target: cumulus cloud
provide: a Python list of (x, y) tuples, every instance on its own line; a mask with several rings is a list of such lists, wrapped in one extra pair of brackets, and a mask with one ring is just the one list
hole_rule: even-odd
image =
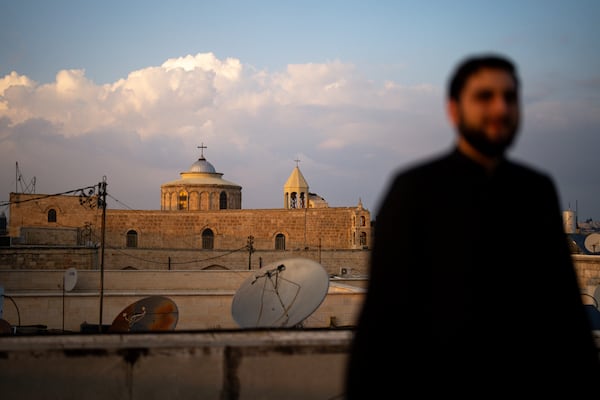
[[(5, 172), (2, 177), (2, 201), (14, 187), (14, 174), (10, 173), (16, 160), (39, 178), (41, 192), (54, 193), (88, 181), (95, 182), (103, 175), (109, 175), (109, 188), (118, 192), (114, 194), (135, 208), (159, 209), (160, 184), (176, 178), (195, 161), (199, 153), (197, 146), (203, 143), (209, 147), (204, 154), (227, 179), (243, 185), (243, 208), (281, 208), (282, 187), (299, 156), (302, 171), (314, 191), (326, 198), (331, 205), (355, 205), (359, 198), (367, 208), (373, 208), (392, 170), (419, 157), (447, 147), (453, 138), (444, 115), (443, 89), (428, 82), (411, 85), (390, 80), (377, 83), (362, 74), (354, 65), (337, 60), (323, 63), (291, 64), (281, 71), (269, 72), (256, 69), (234, 58), (218, 59), (212, 52), (167, 59), (163, 64), (132, 71), (124, 79), (100, 85), (87, 78), (84, 69), (60, 70), (52, 83), (39, 83), (14, 71), (0, 79), (0, 166)], [(535, 135), (545, 130), (548, 121), (566, 127), (583, 124), (598, 126), (598, 103), (569, 108), (558, 102), (551, 102), (542, 95), (531, 98), (528, 125)]]
[[(331, 120), (331, 112), (345, 112), (350, 109), (373, 110), (386, 110), (408, 109), (422, 101), (424, 95), (431, 98), (438, 94), (430, 88), (407, 88), (388, 83), (379, 88), (356, 73), (354, 66), (336, 61), (325, 64), (289, 65), (286, 71), (270, 75), (244, 67), (239, 60), (231, 58), (221, 61), (210, 52), (166, 60), (162, 65), (133, 71), (125, 78), (111, 84), (98, 85), (86, 78), (84, 70), (63, 70), (58, 72), (54, 83), (40, 84), (14, 72), (4, 77), (0, 82), (2, 101), (1, 115), (7, 117), (14, 126), (36, 117), (45, 119), (60, 127), (64, 136), (77, 136), (104, 129), (123, 129), (137, 132), (142, 138), (165, 134), (186, 136), (203, 133), (206, 129), (214, 131), (215, 126), (228, 127), (228, 120), (276, 113), (280, 116), (288, 114), (292, 121), (299, 117), (304, 118), (306, 110), (322, 112)], [(273, 115), (272, 119), (281, 121), (281, 117)], [(329, 122), (318, 119), (323, 125)], [(229, 113), (240, 113), (236, 117)]]

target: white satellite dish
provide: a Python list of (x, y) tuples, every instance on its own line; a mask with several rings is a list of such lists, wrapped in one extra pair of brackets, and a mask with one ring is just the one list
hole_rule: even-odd
[(70, 268), (65, 271), (64, 276), (64, 290), (68, 292), (72, 291), (75, 287), (77, 282), (77, 270), (74, 268)]
[(584, 245), (587, 250), (591, 253), (600, 253), (600, 233), (591, 233), (586, 236), (586, 237), (584, 241)]
[(312, 260), (304, 258), (291, 258), (268, 264), (263, 267), (244, 281), (234, 295), (232, 305), (232, 315), (236, 323), (243, 328), (266, 327), (292, 327), (298, 325), (315, 311), (323, 301), (328, 291), (329, 285), (329, 277), (322, 265)]

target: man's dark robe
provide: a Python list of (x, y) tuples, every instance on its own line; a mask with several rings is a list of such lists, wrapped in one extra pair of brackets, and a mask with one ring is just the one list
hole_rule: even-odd
[(491, 174), (456, 150), (398, 173), (389, 188), (376, 216), (368, 291), (358, 322), (347, 371), (347, 399), (378, 398), (375, 393), (388, 393), (393, 399), (410, 389), (422, 397), (428, 394), (443, 394), (485, 398), (501, 394), (556, 394), (558, 390), (571, 390), (571, 394), (600, 394), (600, 366), (589, 319), (584, 307), (564, 228), (556, 189), (550, 177), (528, 166), (505, 160)]

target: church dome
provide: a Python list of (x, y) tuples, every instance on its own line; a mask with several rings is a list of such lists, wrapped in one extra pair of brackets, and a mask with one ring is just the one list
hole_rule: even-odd
[[(222, 178), (223, 174), (216, 171), (215, 167), (202, 155), (191, 166), (186, 172), (180, 172), (180, 179), (174, 180), (161, 185), (161, 210), (181, 210), (193, 211), (227, 209), (241, 209), (241, 186)], [(198, 148), (205, 149), (203, 145)]]
[(202, 156), (202, 157), (192, 164), (188, 172), (214, 173), (216, 173), (216, 171), (213, 165), (209, 162)]

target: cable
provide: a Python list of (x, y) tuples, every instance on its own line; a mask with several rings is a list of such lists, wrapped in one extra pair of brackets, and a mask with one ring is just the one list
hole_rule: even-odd
[(121, 201), (117, 199), (113, 196), (108, 193), (107, 194), (108, 198), (109, 197), (118, 203), (122, 204), (124, 207), (128, 209), (134, 211), (138, 211), (134, 209)]
[(33, 201), (49, 198), (77, 192), (82, 192), (82, 193), (86, 190), (96, 189), (94, 188), (97, 186), (93, 185), (95, 186), (89, 186), (82, 188), (77, 189), (63, 192), (59, 193), (40, 196), (28, 199), (21, 200), (10, 202), (12, 201), (8, 201), (0, 203), (0, 207), (12, 204), (18, 204)]

